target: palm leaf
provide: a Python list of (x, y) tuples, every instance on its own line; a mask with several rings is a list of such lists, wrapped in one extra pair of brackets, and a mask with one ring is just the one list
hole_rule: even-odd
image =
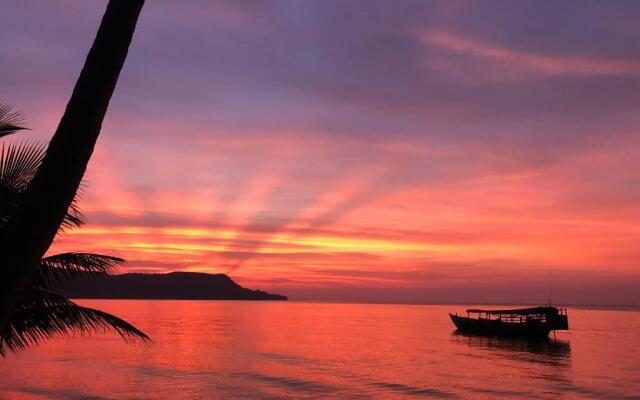
[(0, 224), (6, 223), (13, 211), (19, 203), (19, 200), (22, 194), (35, 174), (44, 154), (44, 148), (41, 146), (23, 143), (19, 144), (10, 144), (6, 145), (3, 143), (0, 153)]
[(37, 275), (34, 284), (51, 289), (58, 284), (77, 278), (82, 277), (100, 275), (105, 275), (115, 270), (118, 265), (125, 262), (122, 258), (98, 254), (75, 252), (57, 254), (43, 258), (40, 263), (40, 268)]
[(81, 182), (81, 184), (77, 191), (76, 195), (72, 201), (62, 222), (60, 229), (63, 230), (69, 228), (79, 227), (84, 224), (86, 220), (84, 216), (80, 210), (78, 205), (78, 201), (82, 195), (83, 190), (84, 182)]
[(9, 326), (0, 338), (0, 355), (4, 356), (8, 350), (15, 352), (57, 337), (66, 337), (72, 334), (87, 334), (91, 332), (104, 332), (112, 330), (119, 334), (125, 341), (130, 342), (140, 341), (144, 342), (151, 341), (147, 335), (122, 319), (102, 311), (80, 306), (63, 297), (44, 290), (30, 289), (26, 295), (25, 300), (15, 313)]
[(45, 153), (45, 149), (43, 145), (24, 142), (19, 143), (11, 143), (7, 145), (3, 143), (0, 155), (0, 185), (3, 189), (18, 192), (24, 191), (37, 172)]
[[(3, 144), (0, 153), (0, 225), (5, 224), (19, 202), (22, 195), (35, 175), (40, 165), (45, 153), (45, 148), (43, 145), (26, 142), (19, 143), (11, 143), (7, 145)], [(81, 226), (84, 222), (84, 217), (80, 211), (77, 204), (78, 197), (82, 194), (80, 190), (79, 193), (73, 201), (69, 208), (61, 225), (61, 229), (76, 227)]]
[(18, 112), (14, 110), (9, 106), (5, 104), (0, 104), (0, 137), (12, 134), (20, 130), (26, 129), (23, 125), (25, 121), (22, 115)]

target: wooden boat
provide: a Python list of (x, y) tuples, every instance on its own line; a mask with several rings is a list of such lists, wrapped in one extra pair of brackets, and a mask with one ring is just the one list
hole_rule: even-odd
[(483, 335), (498, 336), (547, 337), (550, 331), (561, 330), (568, 330), (568, 318), (566, 309), (547, 306), (530, 308), (498, 310), (468, 309), (465, 315), (449, 314), (452, 321), (460, 332)]

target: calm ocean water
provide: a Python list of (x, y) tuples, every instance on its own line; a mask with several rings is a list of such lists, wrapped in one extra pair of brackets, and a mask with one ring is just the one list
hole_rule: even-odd
[(129, 346), (113, 335), (98, 335), (54, 341), (0, 361), (0, 399), (215, 399), (219, 398), (260, 399), (342, 398), (346, 399), (455, 398), (563, 398), (640, 399), (640, 312), (569, 309), (571, 331), (557, 333), (558, 341), (537, 343), (456, 335), (446, 312), (464, 310), (464, 306), (444, 306), (193, 301), (112, 301), (100, 300), (80, 303), (115, 313), (138, 325), (153, 338), (153, 344)]

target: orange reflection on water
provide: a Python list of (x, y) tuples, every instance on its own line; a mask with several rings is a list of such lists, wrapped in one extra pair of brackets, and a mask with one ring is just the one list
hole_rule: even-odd
[(528, 342), (456, 335), (447, 315), (447, 311), (458, 311), (461, 306), (441, 306), (195, 301), (96, 301), (81, 301), (81, 303), (119, 314), (144, 330), (154, 339), (152, 344), (128, 346), (112, 334), (53, 341), (21, 354), (13, 354), (0, 363), (0, 398), (129, 398), (152, 399), (235, 398), (413, 398), (417, 397), (450, 398), (541, 398), (573, 397), (612, 398), (640, 391), (640, 354), (635, 344), (640, 326), (640, 312), (569, 310), (571, 331), (558, 333), (559, 342)]

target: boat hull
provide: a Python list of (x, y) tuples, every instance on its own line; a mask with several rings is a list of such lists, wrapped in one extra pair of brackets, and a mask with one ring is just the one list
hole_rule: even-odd
[(551, 329), (549, 326), (534, 320), (520, 323), (508, 323), (495, 319), (477, 318), (472, 318), (451, 314), (449, 314), (452, 321), (460, 332), (480, 335), (497, 336), (524, 337), (547, 337)]

